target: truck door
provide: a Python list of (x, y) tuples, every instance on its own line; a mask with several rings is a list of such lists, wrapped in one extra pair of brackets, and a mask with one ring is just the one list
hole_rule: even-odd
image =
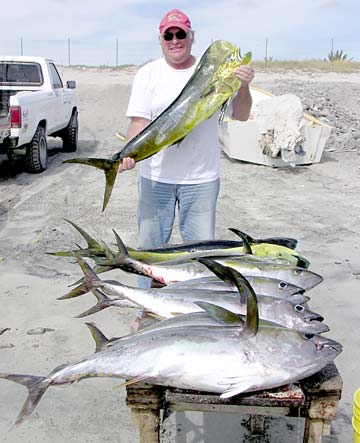
[(55, 96), (55, 100), (54, 107), (51, 113), (54, 117), (54, 120), (51, 124), (51, 130), (49, 127), (49, 131), (53, 132), (64, 127), (67, 123), (70, 117), (70, 112), (71, 100), (69, 96), (64, 92), (64, 88), (63, 83), (54, 63), (49, 63), (50, 70), (50, 74), (53, 88)]

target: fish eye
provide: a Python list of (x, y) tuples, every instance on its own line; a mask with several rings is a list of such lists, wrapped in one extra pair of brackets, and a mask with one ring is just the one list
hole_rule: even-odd
[(311, 334), (306, 333), (302, 334), (305, 339), (307, 340), (311, 340), (314, 336), (314, 334)]
[(281, 281), (280, 283), (279, 281), (278, 288), (280, 289), (284, 289), (288, 286), (286, 282)]
[(296, 269), (295, 270), (295, 274), (297, 275), (301, 275), (303, 272), (303, 270), (298, 268)]
[(301, 305), (295, 305), (294, 309), (295, 309), (296, 312), (302, 312), (306, 309)]

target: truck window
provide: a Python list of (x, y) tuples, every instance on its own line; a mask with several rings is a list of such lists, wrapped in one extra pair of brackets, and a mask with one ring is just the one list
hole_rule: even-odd
[(43, 78), (41, 68), (39, 64), (35, 63), (6, 62), (0, 62), (0, 84), (13, 85), (35, 85), (40, 86), (43, 82)]
[(55, 66), (53, 63), (51, 63), (49, 64), (50, 68), (50, 72), (54, 89), (61, 88), (63, 88), (63, 84), (61, 79)]

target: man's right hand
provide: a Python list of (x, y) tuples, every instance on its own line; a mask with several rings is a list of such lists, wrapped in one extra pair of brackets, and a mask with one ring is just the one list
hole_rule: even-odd
[(121, 173), (127, 170), (133, 169), (135, 167), (136, 163), (134, 159), (130, 157), (126, 157), (122, 159), (122, 164), (121, 162), (118, 169), (118, 173)]

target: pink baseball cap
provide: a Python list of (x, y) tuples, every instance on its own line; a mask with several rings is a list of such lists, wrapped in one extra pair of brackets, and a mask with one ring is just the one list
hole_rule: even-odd
[(181, 11), (177, 9), (173, 9), (166, 14), (163, 18), (160, 23), (159, 28), (161, 34), (165, 32), (168, 28), (173, 27), (177, 27), (187, 32), (191, 29), (191, 23), (189, 18)]

